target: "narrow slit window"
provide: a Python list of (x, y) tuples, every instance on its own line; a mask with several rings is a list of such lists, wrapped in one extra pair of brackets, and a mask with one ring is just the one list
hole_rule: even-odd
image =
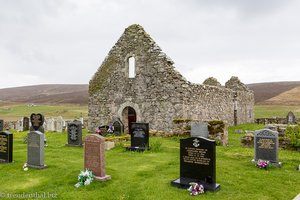
[(136, 73), (135, 68), (135, 58), (133, 57), (129, 57), (128, 60), (128, 66), (129, 78), (135, 78)]

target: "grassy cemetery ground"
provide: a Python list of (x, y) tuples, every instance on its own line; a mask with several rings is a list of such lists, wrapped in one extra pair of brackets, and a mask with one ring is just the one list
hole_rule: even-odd
[(49, 117), (56, 117), (61, 116), (65, 119), (75, 119), (80, 117), (81, 113), (85, 119), (87, 116), (87, 106), (71, 104), (51, 105), (42, 105), (30, 106), (26, 104), (2, 104), (2, 106), (0, 102), (0, 113), (1, 119), (4, 119), (5, 121), (16, 120), (20, 119), (20, 118), (25, 116), (29, 117), (32, 113), (43, 113), (44, 116)]
[[(279, 150), (279, 159), (283, 164), (282, 168), (271, 167), (267, 170), (257, 168), (250, 162), (254, 155), (254, 148), (241, 148), (240, 143), (241, 134), (234, 133), (234, 129), (252, 130), (262, 128), (262, 125), (242, 125), (229, 128), (229, 147), (217, 146), (217, 181), (221, 186), (221, 191), (214, 193), (208, 192), (201, 196), (192, 197), (187, 190), (174, 188), (169, 182), (179, 177), (179, 137), (170, 138), (150, 137), (151, 150), (143, 153), (124, 151), (124, 146), (130, 142), (117, 143), (117, 147), (106, 152), (106, 174), (111, 175), (113, 179), (107, 182), (99, 182), (93, 181), (90, 185), (78, 188), (73, 187), (77, 182), (77, 176), (83, 168), (83, 148), (64, 146), (67, 141), (67, 133), (45, 133), (49, 146), (45, 148), (45, 163), (49, 167), (43, 170), (31, 169), (23, 171), (22, 167), (26, 160), (27, 146), (22, 142), (26, 132), (14, 133), (14, 164), (0, 164), (0, 192), (2, 196), (9, 194), (23, 194), (44, 193), (48, 195), (56, 195), (57, 199), (150, 199), (154, 200), (161, 199), (191, 199), (196, 198), (209, 199), (293, 199), (300, 191), (300, 172), (296, 170), (296, 166), (300, 164), (299, 152), (284, 150)], [(88, 134), (84, 130), (84, 135)]]
[(275, 105), (255, 105), (254, 109), (255, 117), (256, 118), (262, 118), (281, 117), (286, 117), (289, 111), (291, 111), (296, 115), (294, 116), (300, 117), (300, 106), (293, 106)]

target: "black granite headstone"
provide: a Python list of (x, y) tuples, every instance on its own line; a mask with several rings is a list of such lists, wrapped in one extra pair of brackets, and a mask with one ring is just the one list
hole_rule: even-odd
[(29, 126), (29, 118), (27, 117), (23, 117), (23, 131), (28, 131), (30, 127)]
[(149, 149), (149, 124), (147, 123), (131, 123), (131, 132), (130, 130), (131, 136), (131, 146), (127, 148), (130, 150), (143, 151)]
[(13, 158), (13, 134), (7, 131), (2, 131), (4, 132), (0, 132), (0, 163), (11, 163)]
[(274, 164), (278, 164), (281, 165), (278, 161), (278, 133), (277, 131), (273, 131), (269, 129), (261, 129), (263, 130), (258, 130), (254, 132), (254, 142), (255, 156), (254, 160), (257, 161), (260, 159), (269, 161)]
[(72, 122), (69, 122), (67, 126), (68, 140), (68, 144), (65, 145), (68, 146), (82, 146), (82, 125), (80, 121), (76, 121)]
[(122, 122), (118, 119), (119, 120), (117, 120), (113, 122), (114, 134), (118, 136), (123, 134), (124, 132), (124, 126)]
[(4, 124), (4, 120), (0, 119), (0, 131), (3, 131)]
[(217, 191), (220, 189), (220, 185), (216, 183), (216, 143), (214, 140), (210, 140), (203, 137), (193, 137), (189, 138), (180, 140), (180, 178), (177, 179), (171, 182), (173, 186), (187, 189), (190, 186), (189, 183), (196, 182), (204, 186), (205, 190), (212, 191)]
[(39, 131), (43, 133), (44, 133), (44, 126), (43, 128), (44, 120), (44, 116), (41, 114), (33, 114), (35, 113), (31, 114), (30, 118), (31, 124), (30, 131)]

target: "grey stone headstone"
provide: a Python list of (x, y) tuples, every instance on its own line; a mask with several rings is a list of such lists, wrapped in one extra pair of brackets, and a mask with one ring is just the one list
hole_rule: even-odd
[(57, 118), (55, 122), (55, 131), (58, 132), (63, 132), (63, 127), (64, 121), (62, 117), (61, 116)]
[(191, 125), (191, 137), (196, 137), (200, 136), (203, 137), (208, 138), (209, 133), (208, 130), (208, 124), (204, 122), (192, 122)]
[(113, 122), (114, 132), (115, 135), (122, 135), (124, 132), (124, 126), (122, 122), (118, 119), (119, 120), (117, 120)]
[(287, 124), (295, 124), (296, 120), (296, 118), (294, 114), (292, 114), (294, 113), (290, 111), (287, 116), (286, 119), (287, 117)]
[(258, 130), (254, 132), (254, 137), (255, 161), (259, 160), (259, 159), (263, 160), (267, 160), (274, 163), (278, 163), (278, 133), (277, 131), (273, 131), (269, 129), (261, 129), (263, 130)]
[(29, 118), (27, 117), (23, 117), (23, 131), (28, 131), (30, 127), (29, 124)]
[(38, 131), (33, 131), (28, 133), (27, 150), (27, 161), (28, 167), (42, 169), (46, 167), (47, 167), (44, 163), (44, 135), (42, 132)]

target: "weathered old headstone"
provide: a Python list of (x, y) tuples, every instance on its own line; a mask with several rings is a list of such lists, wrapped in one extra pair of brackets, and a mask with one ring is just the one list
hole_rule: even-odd
[(47, 167), (44, 163), (44, 135), (42, 132), (38, 131), (32, 131), (28, 133), (27, 146), (27, 163), (28, 167), (40, 169), (46, 168)]
[(63, 118), (60, 116), (56, 119), (55, 123), (56, 121), (55, 126), (55, 131), (58, 132), (63, 132), (63, 128), (64, 122)]
[(0, 131), (3, 131), (4, 125), (4, 120), (0, 119)]
[(18, 120), (16, 124), (16, 129), (19, 133), (19, 131), (23, 131), (23, 118), (22, 118)]
[(95, 176), (96, 181), (97, 180), (104, 181), (111, 179), (111, 176), (105, 174), (105, 142), (104, 137), (101, 136), (96, 134), (93, 134), (86, 136), (84, 140), (85, 145), (84, 146), (84, 169), (88, 169), (92, 171)]
[(254, 143), (255, 157), (253, 161), (255, 162), (259, 160), (263, 160), (270, 161), (270, 165), (271, 164), (275, 166), (281, 166), (281, 164), (278, 160), (278, 144), (279, 146), (278, 139), (278, 133), (277, 131), (273, 131), (269, 129), (261, 129), (263, 130), (258, 130), (254, 132)]
[(27, 117), (23, 117), (23, 131), (28, 131), (30, 127), (29, 126), (29, 118)]
[(180, 140), (180, 178), (177, 179), (171, 182), (173, 186), (187, 189), (189, 187), (189, 183), (194, 182), (202, 184), (206, 190), (211, 191), (216, 191), (220, 189), (220, 185), (216, 183), (216, 143), (214, 140), (210, 140), (203, 137), (193, 137), (189, 138)]
[(80, 121), (73, 121), (75, 122), (70, 122), (69, 121), (67, 130), (68, 136), (68, 144), (65, 145), (68, 146), (82, 146), (82, 125)]
[(191, 137), (196, 137), (200, 136), (203, 137), (208, 138), (209, 134), (208, 129), (208, 124), (204, 122), (191, 122)]
[(113, 129), (114, 134), (118, 136), (123, 134), (124, 132), (124, 126), (122, 122), (118, 119), (117, 120), (113, 122), (113, 126), (114, 130)]
[(129, 150), (139, 151), (143, 151), (149, 149), (149, 124), (147, 123), (132, 123), (131, 126), (131, 146), (126, 148)]
[(292, 114), (294, 113), (290, 111), (287, 116), (286, 119), (287, 117), (287, 124), (295, 124), (296, 122), (296, 118), (294, 114)]
[(0, 133), (0, 163), (11, 163), (13, 160), (13, 134), (7, 131), (3, 131), (1, 132)]
[(43, 125), (44, 123), (44, 116), (42, 114), (38, 114), (32, 113), (34, 114), (31, 114), (30, 118), (31, 124), (30, 131), (39, 131), (43, 133), (45, 132), (44, 129)]

